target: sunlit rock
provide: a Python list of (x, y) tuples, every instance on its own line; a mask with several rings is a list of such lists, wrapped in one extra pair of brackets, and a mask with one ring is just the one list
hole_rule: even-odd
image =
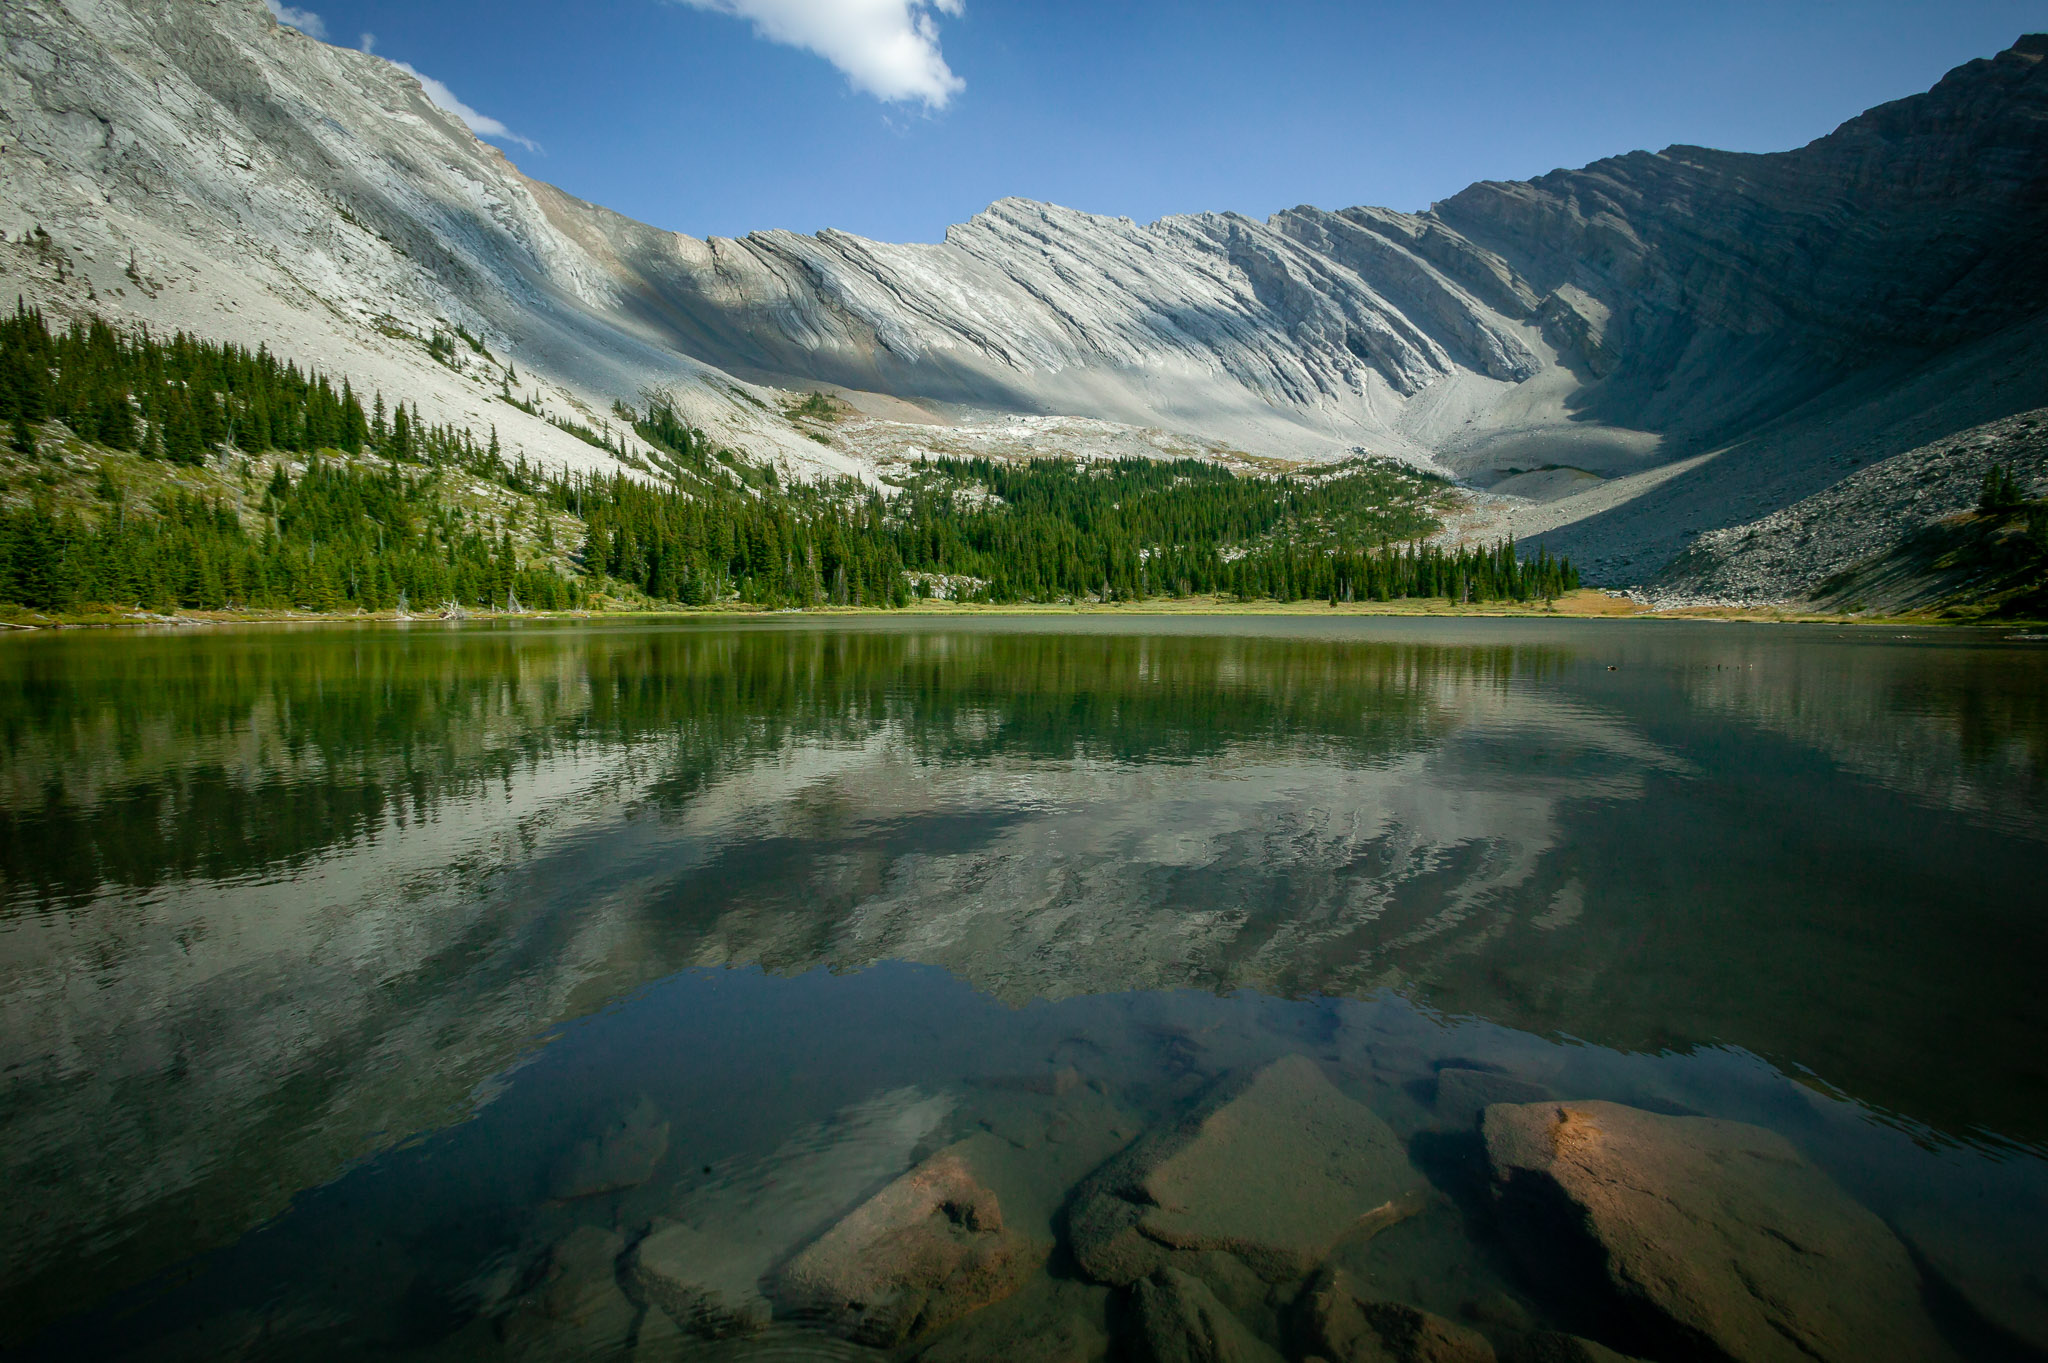
[(1596, 1289), (1621, 1329), (1641, 1338), (1646, 1350), (1735, 1363), (1845, 1363), (1876, 1358), (1941, 1360), (1951, 1357), (1920, 1305), (1920, 1282), (1903, 1246), (1878, 1217), (1852, 1199), (1781, 1136), (1756, 1126), (1710, 1118), (1664, 1116), (1608, 1102), (1501, 1104), (1486, 1109), (1483, 1130), (1504, 1229), (1531, 1276), (1560, 1292)]
[(849, 1338), (888, 1347), (925, 1333), (1016, 1291), (1050, 1247), (1005, 1228), (999, 1198), (977, 1178), (960, 1149), (941, 1151), (876, 1194), (795, 1258), (780, 1278), (775, 1296), (798, 1316), (819, 1320)]
[(816, 1128), (797, 1133), (766, 1158), (727, 1172), (681, 1199), (673, 1223), (661, 1225), (636, 1248), (629, 1267), (630, 1279), (647, 1299), (692, 1333), (713, 1337), (756, 1333), (768, 1324), (774, 1312), (764, 1286), (769, 1274), (862, 1202), (877, 1185), (901, 1173), (952, 1107), (951, 1101), (906, 1088), (876, 1096)]

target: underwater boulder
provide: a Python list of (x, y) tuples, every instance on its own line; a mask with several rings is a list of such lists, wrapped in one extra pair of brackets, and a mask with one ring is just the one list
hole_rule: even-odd
[(1318, 1274), (1301, 1300), (1302, 1333), (1308, 1354), (1335, 1363), (1495, 1363), (1496, 1353), (1488, 1339), (1464, 1326), (1403, 1303), (1373, 1299), (1348, 1272), (1326, 1270)]
[(1282, 1363), (1280, 1354), (1253, 1334), (1236, 1316), (1223, 1306), (1200, 1279), (1172, 1268), (1163, 1268), (1134, 1285), (1133, 1304), (1140, 1340), (1139, 1356), (1153, 1363)]
[(1564, 1292), (1588, 1289), (1606, 1301), (1620, 1329), (1641, 1339), (1642, 1352), (1727, 1363), (1860, 1363), (1868, 1359), (1947, 1360), (1951, 1355), (1922, 1308), (1919, 1278), (1903, 1245), (1881, 1220), (1804, 1159), (1783, 1136), (1753, 1125), (1704, 1117), (1660, 1115), (1604, 1101), (1489, 1106), (1481, 1123), (1503, 1230), (1531, 1275)]
[(1239, 1081), (1224, 1081), (1185, 1121), (1144, 1138), (1082, 1183), (1068, 1212), (1069, 1239), (1078, 1265), (1094, 1280), (1124, 1287), (1166, 1266), (1173, 1251), (1224, 1250), (1272, 1283), (1298, 1279), (1314, 1269), (1340, 1239), (1392, 1224), (1421, 1209), (1427, 1189), (1390, 1128), (1373, 1112), (1337, 1090), (1313, 1061), (1290, 1055)]
[(776, 1299), (794, 1316), (820, 1322), (851, 1340), (887, 1348), (917, 1337), (1014, 1292), (1043, 1259), (1049, 1248), (1005, 1228), (999, 1198), (977, 1178), (957, 1147), (938, 1152), (872, 1196), (797, 1256), (778, 1277)]
[(599, 1133), (575, 1145), (551, 1171), (547, 1196), (553, 1201), (568, 1201), (634, 1187), (649, 1181), (669, 1145), (670, 1125), (644, 1097), (638, 1103), (611, 1119)]

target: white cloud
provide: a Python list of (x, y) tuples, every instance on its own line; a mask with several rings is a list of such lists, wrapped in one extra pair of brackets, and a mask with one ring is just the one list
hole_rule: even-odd
[(463, 102), (442, 82), (421, 72), (409, 63), (388, 59), (395, 66), (418, 79), (428, 99), (438, 107), (454, 115), (479, 137), (513, 142), (536, 152), (541, 150), (536, 142), (514, 132), (500, 120), (477, 111)]
[(306, 9), (295, 7), (277, 0), (264, 0), (266, 8), (280, 23), (288, 25), (315, 39), (325, 41), (329, 36), (324, 22), (318, 14)]
[[(431, 103), (457, 117), (478, 137), (511, 142), (540, 153), (543, 149), (534, 141), (514, 132), (504, 123), (469, 106), (457, 97), (445, 83), (423, 73), (407, 62), (391, 58), (384, 59), (418, 80)], [(374, 55), (376, 38), (373, 32), (362, 32), (359, 41), (359, 50)]]
[(966, 84), (950, 70), (942, 54), (934, 13), (957, 17), (964, 13), (964, 0), (681, 0), (696, 8), (750, 20), (761, 38), (817, 53), (844, 73), (853, 87), (888, 102), (920, 101), (929, 109), (943, 109)]

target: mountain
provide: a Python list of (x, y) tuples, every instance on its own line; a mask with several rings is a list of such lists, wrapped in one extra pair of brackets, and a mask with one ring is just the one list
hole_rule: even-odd
[[(1520, 182), (1477, 184), (1424, 213), (1298, 207), (1261, 222), (1224, 212), (1138, 223), (1018, 200), (1002, 200), (932, 245), (890, 245), (831, 231), (701, 241), (629, 220), (526, 177), (381, 58), (324, 45), (275, 23), (257, 0), (19, 0), (0, 17), (0, 283), (39, 302), (246, 340), (416, 396), (430, 420), (496, 423), (512, 449), (587, 466), (610, 457), (499, 401), (515, 367), (526, 402), (586, 426), (647, 385), (672, 386), (687, 417), (719, 438), (787, 468), (874, 475), (876, 461), (944, 439), (988, 449), (1140, 447), (1327, 459), (1359, 447), (1447, 470), (1480, 489), (1487, 526), (1543, 539), (1614, 583), (1646, 579), (1702, 531), (1752, 520), (1818, 492), (1859, 466), (2048, 401), (2048, 72), (2048, 37), (2033, 36), (1795, 151), (1758, 156), (1672, 146)], [(785, 420), (777, 392), (825, 386), (866, 415), (827, 437)], [(430, 355), (426, 342), (460, 328), (479, 344)]]

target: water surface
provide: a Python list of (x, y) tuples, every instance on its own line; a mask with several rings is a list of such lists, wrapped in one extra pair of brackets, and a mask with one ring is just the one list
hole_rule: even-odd
[[(2048, 933), (2040, 873), (2048, 846), (2048, 650), (1986, 634), (1626, 622), (1062, 619), (379, 628), (5, 639), (0, 658), (0, 1341), (53, 1356), (596, 1356), (573, 1331), (536, 1343), (505, 1326), (551, 1250), (580, 1224), (632, 1241), (696, 1197), (769, 1204), (776, 1163), (847, 1138), (877, 1102), (942, 1113), (901, 1160), (975, 1130), (1003, 1134), (1051, 1186), (1072, 1157), (1015, 1126), (1048, 1072), (1077, 1076), (1111, 1145), (1184, 1113), (1212, 1083), (1302, 1054), (1394, 1128), (1441, 1201), (1360, 1252), (1392, 1295), (1499, 1332), (1568, 1321), (1494, 1244), (1467, 1126), (1434, 1099), (1444, 1067), (1509, 1074), (1557, 1095), (1749, 1121), (1777, 1131), (1906, 1239), (1950, 1343), (1966, 1356), (2009, 1357), (2048, 1311)], [(555, 1197), (566, 1152), (618, 1120), (666, 1122), (668, 1144), (647, 1181), (592, 1197)], [(1077, 1313), (1114, 1349), (1120, 1308), (1054, 1255), (1034, 1298)], [(623, 1342), (687, 1356), (642, 1313)], [(716, 1356), (787, 1347), (778, 1332)]]

